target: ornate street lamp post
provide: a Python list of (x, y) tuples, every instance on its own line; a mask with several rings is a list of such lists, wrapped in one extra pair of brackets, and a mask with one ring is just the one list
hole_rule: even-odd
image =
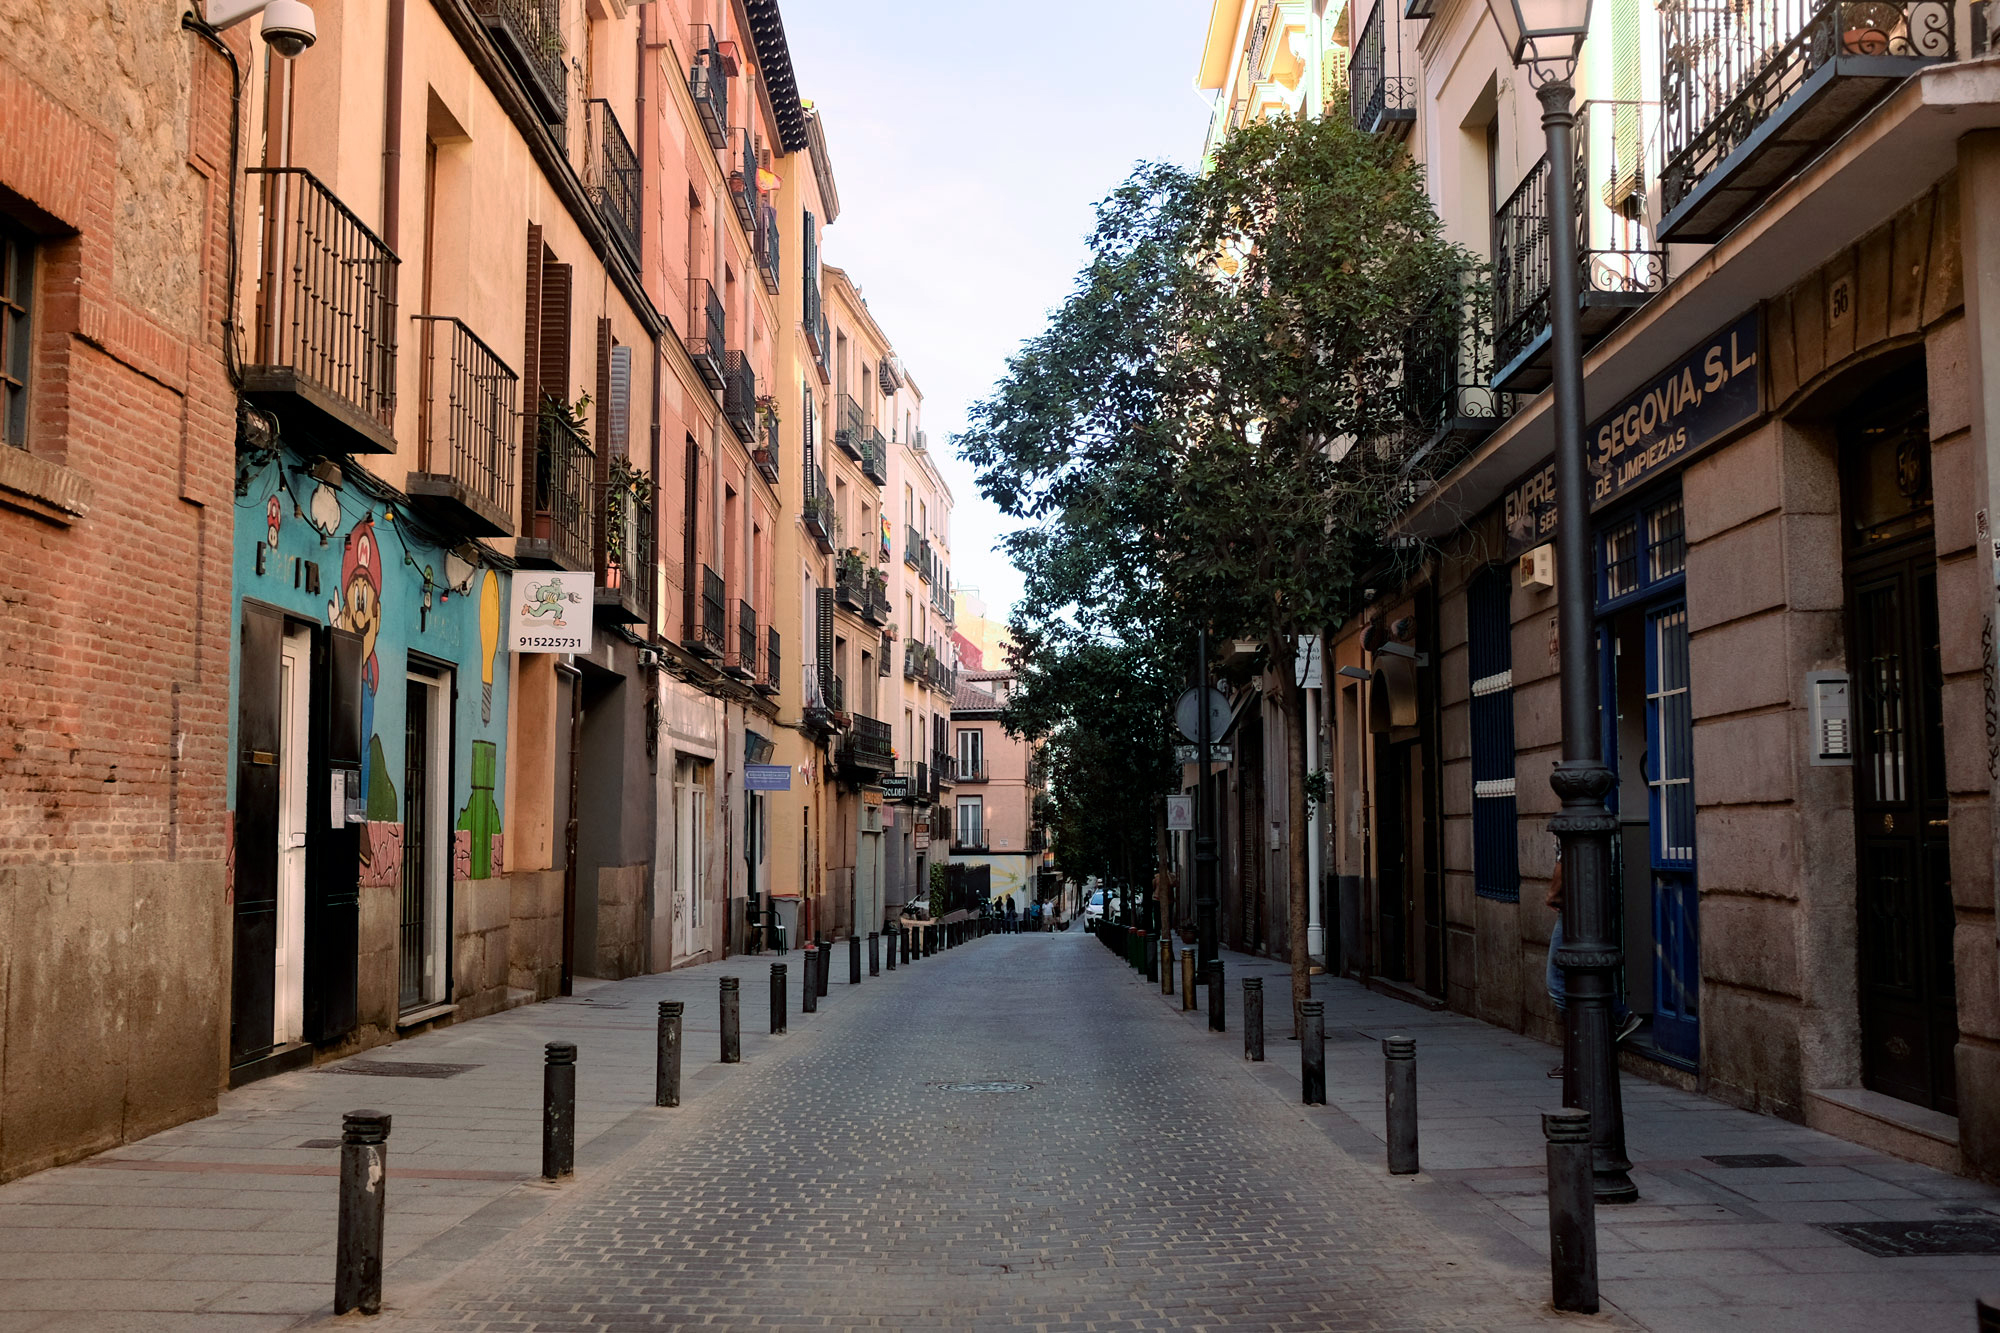
[(1629, 1202), (1638, 1198), (1627, 1157), (1613, 1027), (1613, 987), (1622, 959), (1613, 928), (1609, 841), (1617, 822), (1603, 805), (1615, 777), (1602, 761), (1593, 616), (1593, 593), (1579, 316), (1579, 266), (1572, 79), (1589, 25), (1591, 0), (1486, 0), (1515, 65), (1525, 70), (1541, 101), (1549, 162), (1550, 313), (1558, 516), (1558, 573), (1562, 756), (1550, 781), (1563, 806), (1550, 823), (1560, 842), (1564, 866), (1563, 943), (1555, 958), (1566, 974), (1564, 1103), (1589, 1111), (1595, 1197), (1601, 1202)]

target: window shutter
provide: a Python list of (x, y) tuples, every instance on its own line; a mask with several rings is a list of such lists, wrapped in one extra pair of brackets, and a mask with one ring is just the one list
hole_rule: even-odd
[(626, 458), (629, 454), (630, 397), (632, 357), (631, 347), (617, 346), (611, 349), (609, 382), (608, 451), (613, 458)]
[(1507, 570), (1500, 568), (1485, 570), (1471, 582), (1467, 592), (1468, 666), (1471, 677), (1470, 723), (1472, 759), (1475, 892), (1480, 896), (1503, 901), (1519, 900), (1518, 833), (1512, 698), (1510, 581)]
[[(542, 327), (543, 267), (544, 250), (541, 227), (531, 224), (527, 229), (527, 251), (524, 308), (525, 324), (522, 365), (522, 409), (532, 417), (540, 401), (540, 347)], [(530, 428), (528, 443), (532, 452), (533, 434)]]
[(565, 405), (572, 400), (571, 373), (571, 351), (572, 269), (570, 265), (544, 262), (543, 266), (538, 375), (541, 394)]
[(820, 697), (823, 703), (831, 700), (832, 692), (834, 645), (834, 592), (832, 588), (821, 587), (815, 590), (817, 611), (816, 632), (817, 672)]
[(804, 495), (810, 498), (814, 492), (815, 478), (817, 435), (816, 427), (817, 423), (813, 389), (808, 385), (803, 387), (803, 459)]

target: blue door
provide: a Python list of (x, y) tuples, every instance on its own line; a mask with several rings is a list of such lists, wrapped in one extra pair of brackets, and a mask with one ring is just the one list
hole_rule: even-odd
[(1646, 612), (1646, 676), (1648, 753), (1644, 762), (1649, 804), (1654, 950), (1654, 1043), (1665, 1053), (1693, 1063), (1698, 1058), (1698, 918), (1695, 867), (1695, 813), (1686, 603), (1674, 600)]

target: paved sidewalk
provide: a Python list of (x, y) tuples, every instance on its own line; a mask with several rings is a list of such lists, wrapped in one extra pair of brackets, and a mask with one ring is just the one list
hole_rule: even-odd
[[(393, 1282), (420, 1283), (448, 1273), (530, 1219), (575, 1184), (554, 1188), (539, 1181), (543, 1044), (560, 1040), (578, 1045), (577, 1178), (585, 1182), (666, 1126), (677, 1111), (652, 1107), (658, 1000), (686, 1001), (683, 1100), (695, 1105), (779, 1050), (817, 1041), (816, 1027), (850, 999), (844, 948), (838, 950), (820, 1015), (800, 1015), (803, 952), (749, 956), (616, 983), (579, 980), (576, 995), (445, 1028), (313, 1070), (288, 1073), (222, 1095), (219, 1113), (80, 1162), (0, 1186), (0, 1332), (89, 1330), (93, 1333), (253, 1333), (292, 1327), (308, 1314), (330, 1311), (336, 1223), (337, 1147), (343, 1112), (367, 1107), (392, 1113), (387, 1257)], [(741, 978), (742, 1065), (719, 1064), (718, 979)], [(789, 1036), (768, 1036), (768, 976), (773, 960), (788, 964)], [(942, 955), (893, 974), (898, 978), (951, 965)], [(383, 1070), (414, 1068), (442, 1077), (385, 1076)], [(866, 979), (856, 990), (884, 994), (884, 981)]]
[[(1978, 1230), (2000, 1243), (2000, 1190), (1895, 1158), (1792, 1123), (1626, 1075), (1621, 1083), (1638, 1203), (1598, 1209), (1601, 1288), (1607, 1301), (1654, 1333), (1875, 1333), (1974, 1329), (1974, 1297), (2000, 1290), (2000, 1255), (1877, 1257), (1826, 1228), (1831, 1225), (1905, 1223)], [(1548, 1241), (1540, 1112), (1560, 1106), (1561, 1081), (1546, 1077), (1559, 1049), (1457, 1014), (1430, 1011), (1339, 978), (1314, 977), (1313, 995), (1325, 1003), (1329, 1106), (1305, 1112), (1328, 1137), (1359, 1159), (1385, 1170), (1382, 1037), (1405, 1034), (1417, 1040), (1422, 1175), (1405, 1179), (1406, 1193), (1437, 1223), (1511, 1268), (1546, 1272)], [(1289, 970), (1272, 960), (1225, 952), (1229, 1033), (1207, 1034), (1205, 991), (1193, 1015), (1140, 979), (1130, 982), (1206, 1037), (1241, 1054), (1241, 980), (1264, 977), (1267, 1018), (1266, 1064), (1244, 1067), (1292, 1105), (1299, 1097), (1297, 1045), (1289, 1039)]]

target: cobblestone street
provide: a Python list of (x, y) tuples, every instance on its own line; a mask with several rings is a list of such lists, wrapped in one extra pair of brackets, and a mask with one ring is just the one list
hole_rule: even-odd
[[(542, 1220), (433, 1293), (390, 1290), (404, 1328), (544, 1329), (705, 1325), (727, 1328), (1143, 1329), (1147, 1328), (1504, 1329), (1552, 1326), (1522, 1273), (1508, 1279), (1424, 1222), (1377, 1169), (1350, 1159), (1241, 1069), (1240, 1041), (1217, 1040), (1150, 1002), (1105, 950), (1079, 932), (987, 938), (847, 996), (842, 967), (810, 1043), (794, 1045), (685, 1111), (612, 1174), (582, 1186)], [(1027, 1091), (951, 1091), (948, 1084), (1028, 1084)]]

